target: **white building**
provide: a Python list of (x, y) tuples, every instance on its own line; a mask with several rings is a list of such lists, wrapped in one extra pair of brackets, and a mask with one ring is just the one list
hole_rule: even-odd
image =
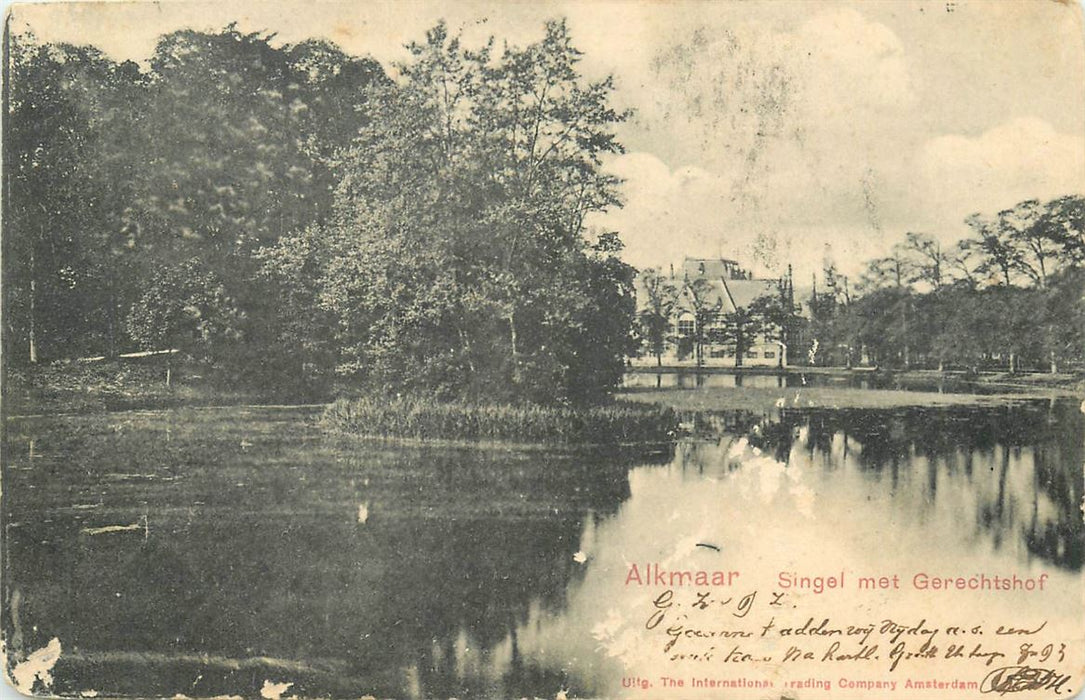
[[(743, 320), (751, 304), (760, 297), (774, 297), (781, 294), (780, 279), (754, 279), (733, 260), (686, 258), (681, 269), (666, 276), (677, 297), (670, 315), (661, 361), (664, 366), (698, 366), (697, 329), (698, 294), (704, 328), (701, 334), (700, 365), (707, 367), (783, 367), (787, 365), (787, 347), (782, 341), (783, 335), (778, 325), (766, 325), (762, 318), (744, 325)], [(642, 274), (637, 281), (638, 308), (650, 307), (648, 291)], [(633, 362), (638, 365), (655, 365), (657, 359), (647, 347), (642, 355)], [(740, 359), (735, 352), (740, 343), (744, 349)]]

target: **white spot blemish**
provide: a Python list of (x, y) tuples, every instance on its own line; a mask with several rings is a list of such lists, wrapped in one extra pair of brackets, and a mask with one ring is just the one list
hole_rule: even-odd
[(35, 683), (39, 681), (47, 691), (51, 686), (53, 681), (51, 673), (61, 654), (61, 644), (58, 638), (54, 637), (46, 646), (31, 653), (26, 660), (16, 665), (11, 672), (11, 679), (17, 690), (26, 695), (32, 695)]
[(584, 551), (580, 550), (575, 553), (572, 558), (576, 562), (582, 564), (586, 562), (588, 557)]
[(269, 680), (265, 680), (259, 695), (267, 700), (280, 700), (283, 693), (293, 686), (293, 682), (279, 683), (274, 683)]
[(112, 525), (100, 527), (86, 527), (81, 529), (81, 533), (85, 535), (96, 535), (125, 532), (142, 531), (146, 540), (149, 536), (149, 523), (147, 514), (142, 514), (138, 522), (127, 525)]
[(87, 535), (94, 535), (105, 534), (143, 530), (143, 525), (139, 523), (135, 523), (128, 525), (114, 525), (99, 527), (92, 527), (82, 528), (81, 533)]
[(369, 506), (368, 502), (364, 502), (358, 505), (357, 522), (360, 524), (364, 524), (367, 522), (369, 515)]

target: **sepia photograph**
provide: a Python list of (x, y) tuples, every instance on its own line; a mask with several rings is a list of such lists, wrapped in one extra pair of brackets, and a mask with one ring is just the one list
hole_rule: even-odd
[(0, 199), (0, 660), (7, 697), (269, 700), (349, 699), (976, 700), (986, 697), (1073, 698), (1085, 689), (1085, 12), (1072, 0), (316, 0), (57, 1), (8, 3), (3, 25)]

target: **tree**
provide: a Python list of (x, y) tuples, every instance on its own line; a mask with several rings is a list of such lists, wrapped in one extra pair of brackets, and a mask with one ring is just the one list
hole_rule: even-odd
[[(424, 43), (410, 45), (411, 61), (399, 67), (400, 80), (395, 85), (376, 86), (367, 93), (369, 121), (341, 157), (342, 178), (336, 190), (335, 214), (316, 242), (326, 262), (319, 281), (319, 303), (335, 322), (339, 377), (353, 382), (430, 393), (446, 398), (479, 396), (558, 401), (589, 400), (583, 389), (588, 375), (606, 378), (609, 387), (617, 383), (633, 320), (632, 270), (617, 263), (615, 235), (593, 235), (584, 227), (587, 215), (618, 204), (616, 180), (601, 171), (601, 155), (621, 151), (611, 129), (625, 117), (608, 106), (611, 80), (589, 83), (578, 74), (579, 57), (564, 22), (549, 22), (543, 39), (524, 48), (508, 47), (496, 58), (491, 43), (477, 50), (467, 49), (440, 24), (428, 32)], [(610, 327), (602, 313), (614, 303), (621, 327)], [(592, 395), (605, 388), (588, 382)]]
[[(892, 309), (896, 320), (887, 327), (893, 329), (889, 336), (895, 341), (895, 347), (901, 348), (900, 358), (905, 369), (911, 365), (913, 340), (910, 328), (910, 318), (913, 314), (911, 281), (914, 277), (914, 265), (905, 248), (899, 244), (893, 246), (890, 255), (870, 261), (864, 276), (864, 286), (869, 290), (891, 290), (886, 294), (876, 295), (888, 305), (886, 311)], [(885, 356), (892, 356), (898, 353), (892, 352)]]
[(697, 278), (685, 285), (685, 295), (688, 301), (693, 317), (693, 331), (691, 339), (698, 369), (703, 366), (704, 345), (708, 337), (708, 329), (717, 319), (722, 306), (722, 299), (714, 292), (711, 282), (704, 278)]
[(940, 242), (928, 234), (908, 232), (903, 247), (904, 252), (907, 257), (906, 268), (908, 272), (908, 282), (913, 283), (920, 283), (928, 285), (936, 291), (944, 285), (948, 258), (942, 251)]
[(974, 231), (973, 247), (981, 251), (982, 261), (976, 271), (985, 276), (994, 284), (1011, 285), (1011, 275), (1018, 267), (1019, 252), (1007, 231), (1000, 226), (998, 220), (976, 213), (966, 217), (966, 224)]
[(947, 255), (948, 273), (953, 284), (958, 284), (970, 289), (978, 288), (980, 281), (980, 267), (983, 263), (977, 241), (970, 238), (963, 238), (956, 243), (951, 253)]
[(1085, 195), (1067, 195), (1047, 202), (1043, 208), (1042, 219), (1043, 235), (1059, 247), (1058, 255), (1063, 266), (1079, 266), (1085, 263)]
[[(267, 371), (294, 379), (313, 374), (298, 372), (295, 342), (298, 316), (312, 317), (311, 308), (283, 306), (282, 300), (301, 301), (296, 291), (279, 285), (288, 280), (264, 273), (264, 250), (327, 219), (332, 209), (332, 191), (338, 178), (337, 155), (369, 117), (362, 109), (369, 86), (386, 83), (380, 67), (372, 60), (351, 58), (327, 42), (312, 41), (276, 48), (268, 35), (241, 32), (232, 24), (218, 32), (177, 31), (159, 38), (151, 59), (149, 80), (132, 110), (140, 115), (139, 126), (128, 147), (138, 163), (130, 200), (124, 212), (129, 244), (140, 264), (139, 275), (150, 284), (163, 266), (174, 266), (199, 258), (206, 276), (222, 286), (232, 308), (221, 308), (223, 325), (238, 324), (239, 341), (215, 361), (266, 382)], [(159, 297), (142, 295), (138, 303), (146, 305)]]
[[(139, 299), (128, 316), (128, 332), (142, 349), (150, 351), (179, 351), (189, 356), (208, 358), (222, 355), (221, 345), (231, 346), (240, 338), (238, 313), (223, 284), (213, 273), (204, 269), (201, 261), (194, 259), (178, 265), (164, 266), (156, 270), (146, 281), (146, 285)], [(170, 367), (167, 363), (167, 385), (170, 380)]]
[(1012, 208), (998, 212), (998, 223), (1005, 236), (1015, 248), (1014, 262), (1017, 269), (1036, 285), (1042, 288), (1046, 286), (1055, 254), (1055, 244), (1051, 239), (1045, 224), (1044, 210), (1037, 199), (1022, 201)]
[(657, 361), (657, 366), (662, 366), (661, 358), (671, 325), (671, 319), (678, 297), (678, 291), (669, 280), (657, 270), (646, 270), (640, 275), (639, 279), (645, 293), (646, 303), (637, 315), (641, 332)]
[[(781, 284), (780, 294), (767, 294), (756, 298), (749, 304), (748, 309), (754, 323), (747, 327), (763, 335), (767, 341), (778, 343), (782, 346), (790, 349), (790, 340), (794, 335), (793, 329), (799, 321), (800, 317), (790, 300), (788, 291), (785, 287), (786, 282)], [(783, 367), (784, 355), (781, 351), (778, 356), (779, 366)]]
[(132, 162), (123, 147), (131, 133), (127, 106), (142, 84), (142, 76), (134, 63), (115, 64), (94, 48), (39, 43), (32, 35), (6, 35), (8, 47), (5, 81), (7, 115), (4, 124), (6, 210), (4, 240), (6, 348), (17, 362), (115, 352), (119, 339), (118, 313), (124, 304), (129, 258), (122, 239), (120, 211), (126, 196), (125, 163)]
[(718, 337), (720, 341), (733, 344), (735, 354), (735, 367), (741, 367), (745, 356), (751, 346), (757, 334), (761, 332), (763, 327), (763, 320), (755, 308), (751, 307), (737, 309), (722, 316), (722, 323)]
[(1056, 275), (1044, 295), (1042, 310), (1042, 330), (1044, 345), (1047, 351), (1051, 372), (1055, 373), (1062, 362), (1081, 362), (1085, 357), (1085, 270), (1078, 268), (1070, 268)]

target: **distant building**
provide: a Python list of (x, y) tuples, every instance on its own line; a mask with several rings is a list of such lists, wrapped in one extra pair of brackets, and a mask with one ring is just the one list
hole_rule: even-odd
[[(663, 274), (678, 296), (670, 315), (662, 356), (662, 364), (670, 366), (698, 366), (697, 337), (701, 337), (700, 364), (706, 367), (784, 367), (788, 364), (787, 347), (782, 340), (784, 334), (778, 326), (759, 323), (763, 327), (745, 337), (743, 356), (740, 361), (736, 354), (734, 314), (749, 307), (756, 298), (781, 295), (781, 279), (755, 279), (734, 260), (686, 258), (678, 272), (673, 269)], [(638, 309), (649, 307), (649, 294), (641, 273), (636, 284)], [(703, 333), (698, 334), (695, 294), (700, 291), (702, 306), (712, 311), (703, 315)], [(650, 348), (645, 348), (641, 356), (633, 361), (638, 365), (655, 365), (656, 359)]]

